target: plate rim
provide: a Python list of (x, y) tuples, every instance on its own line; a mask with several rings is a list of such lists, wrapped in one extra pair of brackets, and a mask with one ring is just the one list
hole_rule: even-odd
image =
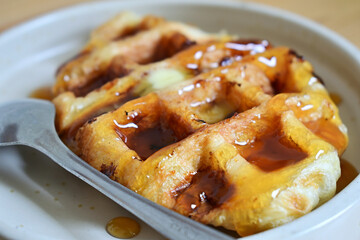
[[(19, 36), (36, 28), (50, 24), (78, 11), (86, 9), (90, 7), (95, 8), (101, 6), (124, 5), (153, 4), (176, 5), (194, 5), (218, 7), (233, 8), (241, 9), (271, 16), (277, 17), (303, 27), (307, 29), (321, 37), (325, 38), (334, 45), (342, 47), (338, 48), (345, 53), (356, 65), (360, 67), (360, 50), (350, 41), (334, 31), (314, 21), (289, 11), (266, 5), (257, 3), (237, 1), (203, 0), (174, 0), (170, 1), (162, 0), (154, 0), (150, 3), (145, 0), (127, 0), (123, 1), (109, 0), (100, 1), (80, 3), (57, 9), (40, 15), (30, 19), (6, 29), (0, 33), (0, 46), (6, 42), (19, 37)], [(348, 211), (355, 205), (359, 203), (360, 199), (347, 199), (348, 192), (360, 191), (360, 174), (346, 188), (335, 196), (328, 202), (324, 204), (315, 211), (309, 213), (302, 217), (284, 225), (244, 238), (245, 239), (271, 239), (278, 236), (291, 237), (297, 237), (319, 228)], [(333, 208), (332, 211), (322, 210), (327, 206), (335, 201), (345, 203), (340, 206), (347, 206), (341, 209)], [(324, 219), (324, 216), (317, 216), (326, 213), (327, 217), (322, 221), (316, 221), (314, 225), (314, 219)], [(300, 227), (297, 225), (310, 226), (312, 227)]]
[(213, 6), (218, 7), (230, 7), (241, 8), (255, 12), (277, 17), (281, 16), (281, 18), (301, 26), (319, 33), (318, 36), (328, 36), (327, 40), (336, 45), (342, 45), (344, 50), (360, 65), (360, 46), (359, 48), (352, 42), (333, 30), (312, 20), (298, 14), (283, 9), (259, 3), (229, 0), (152, 0), (150, 4), (147, 0), (124, 0), (120, 1), (114, 0), (104, 0), (102, 1), (98, 0), (96, 1), (79, 3), (59, 8), (36, 16), (7, 28), (0, 32), (0, 43), (12, 37), (16, 37), (22, 31), (28, 31), (32, 28), (51, 23), (49, 20), (55, 21), (62, 17), (62, 15), (72, 13), (82, 9), (91, 7), (95, 8), (99, 6), (114, 5), (128, 5), (149, 4), (182, 5), (186, 4), (193, 5)]

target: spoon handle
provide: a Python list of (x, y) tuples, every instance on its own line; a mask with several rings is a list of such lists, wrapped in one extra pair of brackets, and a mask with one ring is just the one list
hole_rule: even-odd
[(54, 122), (55, 110), (53, 105), (47, 101), (27, 99), (0, 105), (0, 146), (15, 145), (26, 145), (34, 148), (45, 154), (62, 167), (104, 194), (135, 215), (166, 237), (177, 240), (220, 239), (230, 240), (234, 238), (202, 224), (185, 217), (173, 211), (154, 203), (130, 190), (105, 176), (78, 157), (65, 146), (59, 138), (54, 127)]

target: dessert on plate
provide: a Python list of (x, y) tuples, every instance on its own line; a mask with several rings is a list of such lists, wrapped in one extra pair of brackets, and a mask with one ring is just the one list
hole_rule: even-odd
[(329, 96), (321, 79), (314, 74), (312, 65), (294, 51), (284, 46), (275, 47), (266, 40), (244, 40), (226, 33), (212, 34), (188, 24), (170, 21), (154, 16), (139, 16), (130, 12), (124, 12), (94, 30), (87, 44), (76, 56), (59, 67), (53, 90), (56, 97), (53, 101), (57, 110), (56, 124), (59, 135), (69, 148), (95, 168), (121, 184), (155, 202), (200, 222), (233, 230), (243, 237), (287, 223), (311, 211), (328, 200), (335, 194), (337, 181), (340, 175), (339, 158), (348, 145), (347, 131), (339, 116), (338, 109)]

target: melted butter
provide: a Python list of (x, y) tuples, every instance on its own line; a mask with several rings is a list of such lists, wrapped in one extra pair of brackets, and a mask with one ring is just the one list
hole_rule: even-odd
[(116, 217), (108, 222), (106, 225), (106, 230), (111, 236), (122, 239), (127, 239), (132, 238), (139, 234), (140, 230), (141, 230), (140, 225), (139, 223), (132, 219), (127, 217)]
[(152, 72), (148, 78), (148, 80), (151, 84), (152, 88), (156, 90), (158, 89), (162, 89), (168, 86), (170, 86), (177, 83), (182, 81), (185, 79), (185, 75), (180, 71), (173, 69), (160, 69), (153, 72)]
[(342, 153), (346, 147), (347, 141), (344, 135), (335, 124), (328, 120), (322, 119), (318, 120), (304, 123), (304, 125), (308, 128), (316, 135), (333, 145), (339, 152), (340, 153)]
[(336, 105), (340, 105), (342, 101), (342, 98), (339, 94), (335, 93), (329, 93), (330, 97), (332, 100)]
[(29, 97), (31, 98), (35, 98), (40, 99), (47, 100), (51, 101), (54, 97), (53, 93), (52, 92), (52, 87), (50, 86), (44, 86), (46, 87), (41, 87), (37, 89), (36, 89), (30, 93)]
[[(216, 73), (211, 73), (212, 76), (204, 76), (205, 80), (204, 79), (198, 80), (194, 83), (185, 86), (177, 92), (181, 97), (182, 101), (185, 101), (191, 107), (191, 111), (195, 113), (198, 118), (209, 124), (213, 124), (232, 116), (237, 111), (236, 107), (228, 97), (227, 88), (227, 82), (221, 80), (225, 77), (221, 71), (217, 71)], [(218, 88), (217, 91), (211, 90), (214, 88)], [(205, 78), (209, 77), (209, 79)], [(212, 79), (209, 81), (207, 80)]]
[(236, 109), (232, 104), (225, 100), (219, 100), (221, 101), (209, 102), (200, 102), (192, 103), (193, 108), (199, 117), (207, 123), (211, 124), (216, 123), (229, 117), (230, 116), (231, 117), (234, 113)]
[(280, 130), (280, 127), (276, 127), (272, 132), (266, 133), (262, 136), (258, 137), (253, 141), (250, 141), (238, 143), (236, 142), (243, 154), (242, 154), (247, 161), (255, 165), (264, 171), (271, 171), (276, 170), (281, 168), (295, 163), (307, 157), (308, 155), (300, 149), (296, 148), (296, 146), (292, 146)]
[(337, 188), (336, 192), (338, 193), (346, 187), (351, 182), (358, 176), (359, 172), (350, 162), (344, 159), (340, 159), (341, 175), (337, 183)]
[(135, 87), (134, 94), (138, 96), (144, 96), (154, 91), (162, 89), (183, 81), (186, 79), (191, 77), (193, 75), (188, 75), (190, 74), (185, 71), (184, 71), (173, 69), (159, 69), (153, 71), (149, 73), (149, 75), (141, 80), (139, 84)]

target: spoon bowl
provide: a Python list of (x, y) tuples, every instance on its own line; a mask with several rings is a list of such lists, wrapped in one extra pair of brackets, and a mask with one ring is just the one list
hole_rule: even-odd
[(135, 215), (145, 222), (160, 233), (167, 237), (175, 240), (210, 239), (220, 239), (229, 240), (233, 238), (219, 231), (185, 217), (175, 212), (154, 203), (130, 190), (118, 183), (110, 179), (86, 163), (67, 148), (62, 142), (58, 136), (54, 125), (55, 109), (52, 103), (48, 101), (29, 99), (0, 104), (0, 108), (0, 146), (21, 145), (25, 145), (34, 148), (46, 155), (59, 165), (74, 175), (87, 183)]

